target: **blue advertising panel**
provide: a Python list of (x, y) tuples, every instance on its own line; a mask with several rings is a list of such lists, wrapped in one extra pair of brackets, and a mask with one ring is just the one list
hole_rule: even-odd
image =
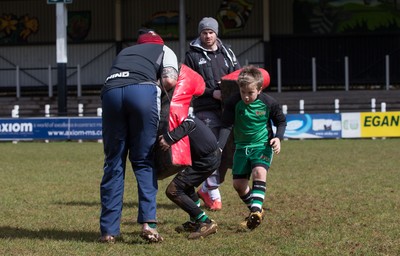
[(97, 117), (91, 117), (85, 118), (81, 117), (71, 118), (66, 117), (64, 118), (12, 118), (0, 119), (0, 140), (33, 140), (37, 139), (56, 140), (56, 139), (65, 140), (93, 139), (94, 140), (101, 139), (102, 135), (102, 127), (101, 118)]
[(341, 138), (341, 114), (288, 114), (286, 117), (287, 121), (287, 125), (285, 134), (285, 138)]

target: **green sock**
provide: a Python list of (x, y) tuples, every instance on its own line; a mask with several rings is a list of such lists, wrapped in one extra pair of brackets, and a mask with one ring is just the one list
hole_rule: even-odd
[(198, 216), (196, 220), (198, 222), (199, 222), (211, 223), (211, 221), (205, 213), (204, 212)]
[(149, 227), (154, 229), (157, 228), (157, 224), (155, 223), (148, 223), (148, 225)]

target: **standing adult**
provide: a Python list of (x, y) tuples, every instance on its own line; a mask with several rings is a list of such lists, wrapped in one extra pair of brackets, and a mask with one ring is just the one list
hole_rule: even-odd
[[(199, 22), (198, 29), (199, 37), (192, 41), (189, 49), (186, 53), (184, 63), (202, 76), (206, 84), (206, 88), (203, 95), (193, 100), (193, 106), (196, 117), (203, 121), (213, 132), (218, 140), (221, 123), (222, 105), (220, 85), (221, 77), (241, 68), (240, 65), (229, 45), (224, 44), (218, 37), (218, 23), (213, 17), (205, 17)], [(225, 163), (226, 155), (226, 151), (223, 152), (220, 167), (206, 180), (198, 191), (199, 196), (204, 202), (206, 207), (212, 210), (221, 210), (222, 206), (221, 195), (219, 189), (220, 184), (227, 170)]]
[(163, 240), (156, 228), (156, 197), (158, 189), (156, 172), (154, 168), (153, 147), (156, 142), (160, 111), (160, 103), (161, 87), (170, 88), (176, 85), (178, 73), (178, 65), (177, 58), (173, 51), (165, 45), (161, 37), (153, 31), (142, 31), (141, 31), (136, 45), (123, 49), (114, 60), (101, 92), (102, 102), (102, 128), (105, 158), (104, 163), (104, 174), (100, 185), (101, 205), (100, 227), (101, 233), (100, 242), (115, 242), (115, 237), (120, 235), (120, 224), (123, 204), (124, 184), (126, 161), (128, 157), (134, 172), (137, 182), (139, 204), (137, 222), (142, 224), (142, 238), (151, 242), (159, 242)]

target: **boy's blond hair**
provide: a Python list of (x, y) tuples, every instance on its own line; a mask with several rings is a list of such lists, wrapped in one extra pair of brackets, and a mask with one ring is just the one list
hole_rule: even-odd
[(257, 88), (257, 90), (261, 90), (263, 84), (264, 78), (262, 72), (256, 67), (252, 65), (250, 65), (242, 68), (241, 72), (239, 74), (238, 79), (238, 83), (239, 87), (242, 87), (250, 85), (255, 85)]

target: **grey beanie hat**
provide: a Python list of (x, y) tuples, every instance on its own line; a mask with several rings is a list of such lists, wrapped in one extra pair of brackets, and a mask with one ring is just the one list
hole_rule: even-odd
[(214, 18), (210, 17), (204, 17), (199, 23), (198, 28), (198, 32), (200, 35), (202, 31), (206, 29), (208, 29), (213, 30), (218, 36), (218, 23)]

